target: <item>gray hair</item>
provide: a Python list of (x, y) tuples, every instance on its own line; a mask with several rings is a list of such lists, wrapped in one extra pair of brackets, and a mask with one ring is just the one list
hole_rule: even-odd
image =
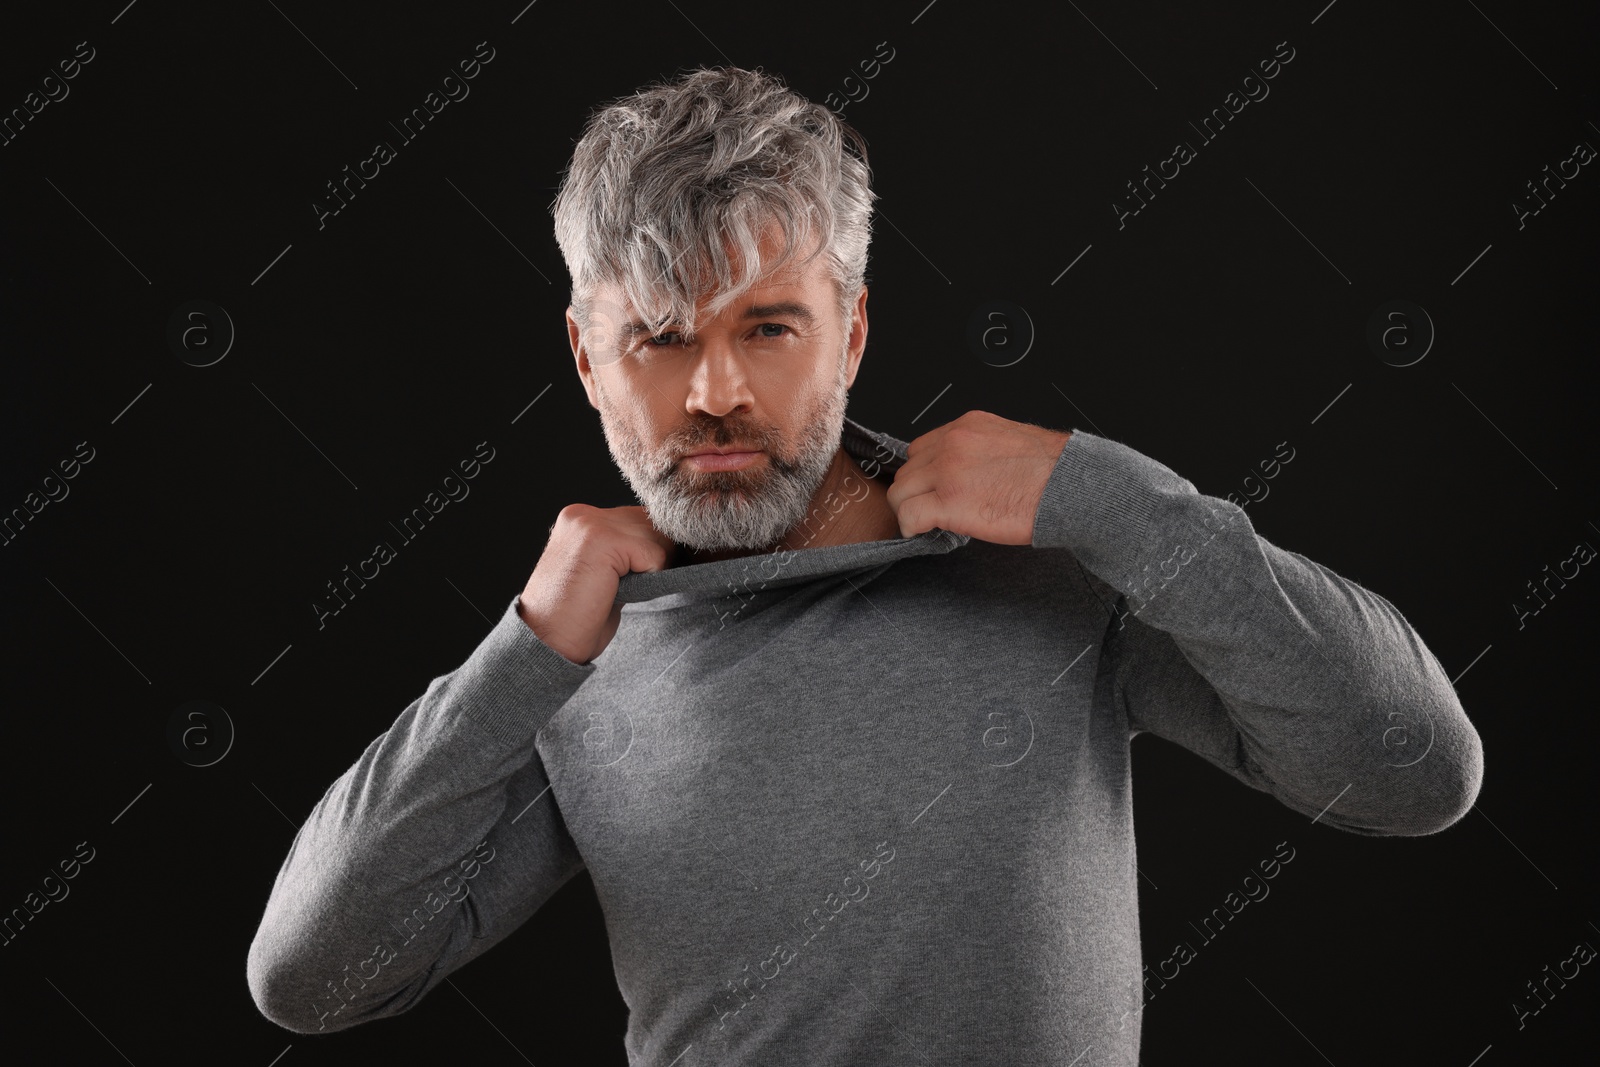
[[(699, 302), (710, 295), (707, 312), (714, 317), (755, 284), (761, 271), (785, 265), (816, 241), (800, 265), (825, 252), (844, 321), (864, 283), (873, 200), (864, 137), (830, 110), (788, 89), (777, 77), (759, 71), (722, 67), (697, 70), (616, 100), (591, 114), (552, 205), (555, 235), (572, 281), (572, 302), (581, 326), (589, 328), (596, 285), (613, 283), (652, 329), (671, 323), (685, 341), (693, 339)], [(783, 247), (778, 259), (762, 264), (758, 248), (761, 233), (775, 221), (781, 228)]]

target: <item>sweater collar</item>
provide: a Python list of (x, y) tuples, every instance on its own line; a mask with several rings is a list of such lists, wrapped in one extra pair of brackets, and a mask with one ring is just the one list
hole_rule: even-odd
[[(965, 545), (971, 537), (936, 528), (910, 537), (809, 548), (791, 549), (669, 568), (661, 571), (630, 573), (621, 577), (615, 603), (628, 604), (667, 598), (650, 609), (666, 609), (690, 601), (737, 594), (749, 596), (760, 590), (781, 587), (828, 576), (858, 572), (917, 555), (943, 554)], [(845, 415), (839, 444), (871, 474), (886, 485), (907, 459), (907, 442), (868, 428)]]

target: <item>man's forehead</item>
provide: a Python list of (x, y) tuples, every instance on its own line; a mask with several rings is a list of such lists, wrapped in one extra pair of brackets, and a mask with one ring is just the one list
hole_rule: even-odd
[[(782, 231), (776, 222), (768, 222), (758, 237), (758, 273), (732, 307), (760, 306), (805, 301), (805, 288), (827, 278), (827, 257), (814, 254), (819, 242), (813, 237), (784, 261), (777, 262), (782, 253)], [(593, 288), (595, 302), (605, 301), (619, 318), (640, 323), (648, 317), (629, 299), (616, 278), (609, 278)], [(698, 294), (694, 308), (696, 315), (704, 315), (718, 296), (718, 289)], [(743, 254), (734, 243), (724, 241), (723, 248), (729, 261), (739, 265)], [(713, 277), (709, 264), (702, 262), (699, 278)], [(662, 293), (660, 304), (667, 304), (666, 293)]]
[[(764, 271), (755, 283), (744, 289), (734, 301), (720, 309), (719, 314), (732, 313), (740, 319), (774, 315), (790, 315), (813, 322), (819, 313), (813, 305), (809, 288), (820, 275), (825, 275), (826, 268), (819, 257), (802, 268), (794, 260), (775, 270)], [(631, 301), (617, 282), (610, 281), (596, 284), (592, 302), (596, 310), (607, 318), (642, 328), (648, 324), (649, 316)], [(714, 289), (699, 296), (696, 305), (696, 317), (705, 318), (721, 290)], [(668, 305), (666, 294), (662, 293), (658, 306)]]

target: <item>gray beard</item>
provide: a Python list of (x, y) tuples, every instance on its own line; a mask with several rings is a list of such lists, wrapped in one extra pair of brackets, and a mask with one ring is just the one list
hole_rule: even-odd
[[(664, 442), (665, 461), (654, 459), (648, 446), (615, 418), (596, 378), (602, 425), (611, 455), (655, 527), (670, 539), (693, 550), (760, 550), (778, 543), (805, 518), (839, 448), (848, 393), (845, 381), (845, 360), (842, 352), (833, 389), (802, 423), (799, 457), (793, 463), (773, 453), (782, 442), (753, 434), (732, 434), (741, 443), (755, 443), (767, 452), (767, 460), (737, 471), (705, 472), (690, 471), (674, 458), (686, 445)], [(698, 442), (716, 444), (714, 435), (699, 436)]]

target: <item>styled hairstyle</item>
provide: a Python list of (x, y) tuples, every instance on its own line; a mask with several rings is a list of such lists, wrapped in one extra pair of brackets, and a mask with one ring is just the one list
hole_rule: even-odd
[[(595, 286), (615, 283), (638, 314), (655, 329), (671, 323), (686, 341), (693, 338), (698, 304), (709, 297), (707, 313), (714, 317), (752, 287), (761, 272), (790, 262), (817, 243), (798, 265), (824, 253), (845, 322), (864, 282), (874, 199), (864, 137), (829, 109), (792, 92), (774, 75), (732, 67), (702, 68), (620, 98), (591, 113), (552, 205), (555, 235), (572, 281), (571, 301), (581, 327), (589, 329)], [(775, 221), (782, 228), (779, 258), (760, 262), (759, 238)]]

